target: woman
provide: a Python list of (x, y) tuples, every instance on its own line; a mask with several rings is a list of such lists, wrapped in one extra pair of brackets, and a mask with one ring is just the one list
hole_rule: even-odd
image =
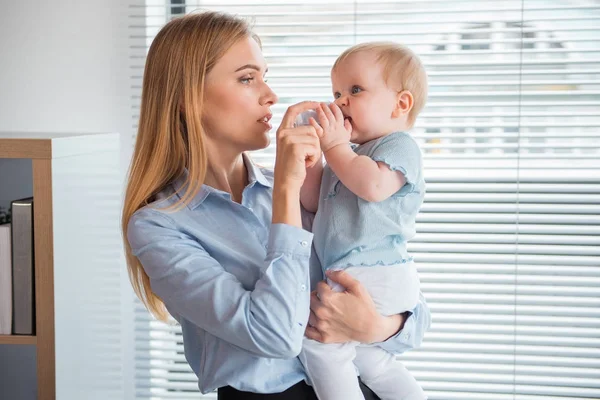
[[(255, 166), (245, 152), (268, 147), (272, 105), (278, 100), (265, 81), (266, 65), (260, 49), (260, 40), (241, 19), (223, 13), (205, 12), (170, 21), (156, 36), (148, 54), (144, 76), (139, 129), (128, 182), (122, 220), (129, 273), (135, 291), (153, 315), (166, 322), (168, 312), (181, 324), (186, 358), (199, 380), (199, 389), (204, 393), (219, 388), (219, 399), (316, 399), (313, 391), (304, 383), (305, 375), (298, 358), (304, 335), (322, 342), (341, 342), (356, 340), (365, 343), (381, 342), (388, 351), (399, 352), (418, 346), (429, 323), (429, 311), (423, 299), (411, 315), (379, 316), (372, 301), (360, 283), (343, 273), (329, 277), (348, 289), (342, 293), (334, 293), (321, 281), (310, 296), (311, 270), (313, 281), (322, 279), (318, 265), (310, 257), (313, 234), (301, 228), (310, 218), (300, 210), (299, 193), (308, 169), (320, 159), (319, 143), (313, 126), (292, 128), (296, 115), (318, 105), (310, 101), (289, 107), (277, 132), (277, 151), (274, 172)], [(363, 385), (367, 398), (377, 398)]]

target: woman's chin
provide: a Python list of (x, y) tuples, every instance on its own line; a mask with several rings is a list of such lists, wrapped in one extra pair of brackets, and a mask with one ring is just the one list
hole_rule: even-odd
[(266, 132), (264, 137), (260, 138), (258, 138), (254, 141), (251, 143), (249, 143), (249, 147), (251, 147), (249, 150), (253, 151), (260, 150), (267, 148), (270, 144), (271, 140), (269, 136), (268, 137), (268, 132)]

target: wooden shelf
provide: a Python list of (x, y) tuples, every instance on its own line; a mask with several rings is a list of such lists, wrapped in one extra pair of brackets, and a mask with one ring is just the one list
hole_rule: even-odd
[[(36, 160), (58, 158), (86, 154), (96, 153), (102, 150), (112, 150), (110, 140), (107, 134), (89, 134), (57, 133), (17, 132), (0, 132), (0, 158), (20, 158)], [(108, 134), (117, 137), (117, 134)]]
[(5, 139), (2, 139), (2, 146), (0, 149), (0, 158), (20, 158), (43, 159), (49, 159), (51, 156), (51, 141), (49, 140)]
[(37, 345), (37, 336), (17, 335), (0, 335), (0, 345), (5, 344)]
[[(35, 204), (33, 209), (35, 335), (0, 335), (0, 345), (34, 345), (36, 355), (37, 400), (57, 400), (57, 393), (61, 393), (60, 399), (78, 399), (93, 386), (97, 398), (126, 398), (122, 395), (115, 395), (115, 390), (122, 390), (123, 382), (119, 379), (98, 383), (98, 376), (106, 376), (121, 368), (119, 357), (112, 357), (108, 363), (101, 349), (119, 352), (113, 345), (113, 336), (105, 334), (106, 329), (116, 329), (95, 313), (96, 307), (105, 290), (115, 286), (112, 276), (119, 276), (118, 252), (114, 258), (102, 258), (107, 248), (120, 249), (119, 212), (121, 183), (118, 168), (112, 166), (119, 164), (119, 134), (89, 134), (0, 132), (0, 159), (29, 159), (31, 163), (31, 189)], [(120, 313), (120, 302), (102, 310), (113, 315)], [(70, 371), (94, 371), (73, 381)], [(11, 169), (3, 169), (2, 173), (7, 177)], [(90, 262), (85, 262), (86, 255), (94, 259)], [(98, 245), (98, 237), (106, 244)]]

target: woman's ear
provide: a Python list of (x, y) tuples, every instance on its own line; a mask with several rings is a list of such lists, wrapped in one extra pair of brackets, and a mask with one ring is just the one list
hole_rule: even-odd
[(413, 96), (411, 92), (407, 90), (403, 90), (397, 94), (397, 99), (396, 106), (392, 114), (392, 118), (398, 118), (404, 115), (408, 115), (411, 110), (413, 106), (414, 102)]

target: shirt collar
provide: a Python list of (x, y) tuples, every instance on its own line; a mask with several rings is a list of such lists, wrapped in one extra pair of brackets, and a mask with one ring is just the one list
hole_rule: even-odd
[[(242, 153), (243, 160), (248, 174), (248, 184), (246, 188), (254, 186), (255, 182), (266, 188), (271, 188), (272, 184), (264, 175), (260, 168), (256, 165), (253, 162), (246, 153)], [(203, 184), (200, 188), (199, 192), (194, 196), (188, 206), (191, 210), (197, 207), (207, 198), (209, 194), (217, 192), (221, 193), (220, 191), (210, 186)], [(181, 199), (185, 193), (186, 185), (186, 181), (188, 177), (188, 170), (186, 168), (182, 175), (173, 181), (172, 186), (177, 196)]]
[(268, 188), (272, 188), (272, 183), (265, 177), (260, 167), (255, 164), (246, 153), (242, 154), (244, 161), (244, 163), (247, 169), (248, 175), (249, 186), (257, 182), (263, 186)]

